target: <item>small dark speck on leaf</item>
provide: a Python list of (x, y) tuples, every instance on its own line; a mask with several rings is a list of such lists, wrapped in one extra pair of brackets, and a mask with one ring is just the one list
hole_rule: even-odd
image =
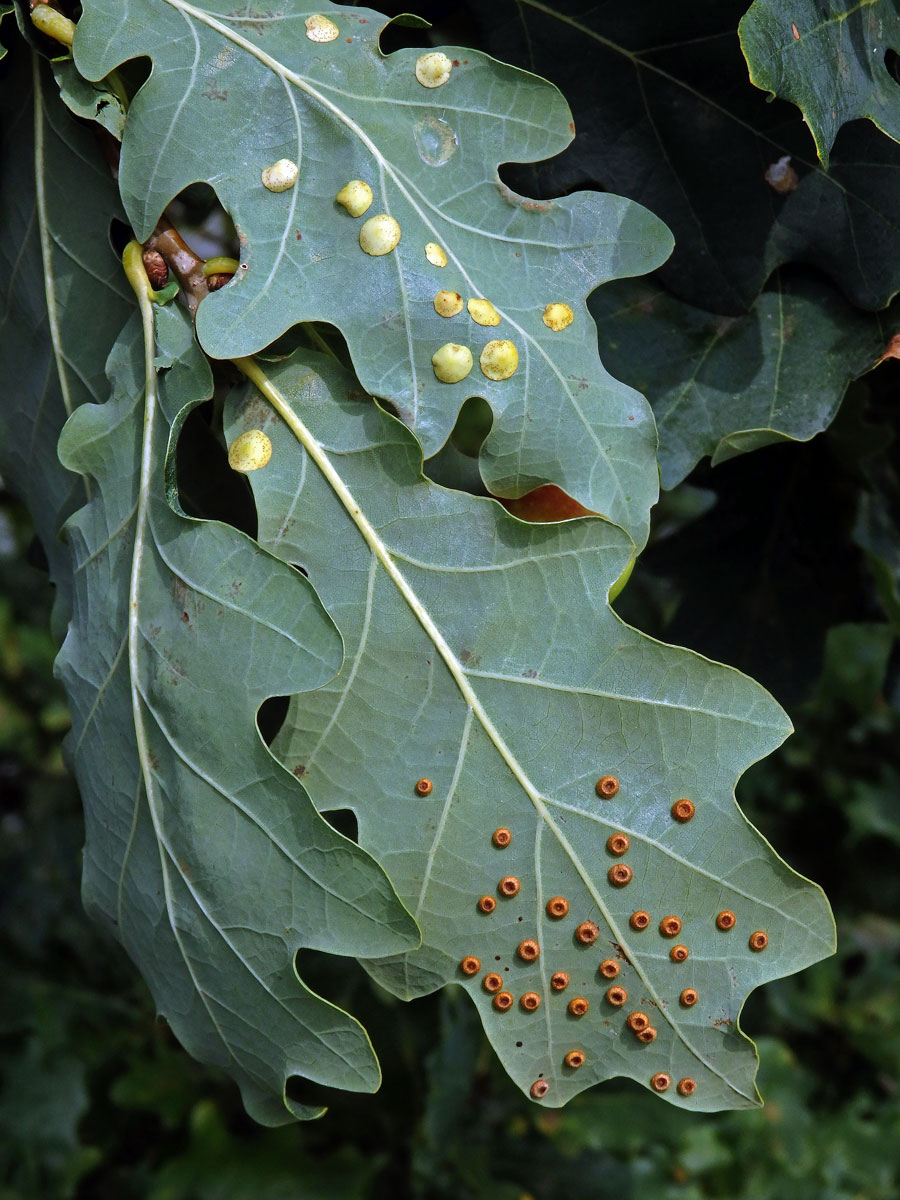
[(302, 235), (298, 229), (297, 231), (295, 231), (296, 236), (296, 240), (302, 240)]
[(181, 616), (181, 620), (186, 623), (190, 622), (189, 614), (185, 611), (183, 611)]
[(303, 778), (306, 773), (306, 768), (304, 764), (299, 764), (294, 767), (292, 773), (299, 779)]

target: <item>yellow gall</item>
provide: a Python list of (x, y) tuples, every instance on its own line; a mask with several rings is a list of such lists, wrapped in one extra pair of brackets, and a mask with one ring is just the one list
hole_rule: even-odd
[(425, 245), (425, 255), (428, 262), (433, 265), (441, 268), (446, 267), (448, 259), (446, 253), (441, 246), (434, 242), (430, 242)]
[(450, 384), (458, 383), (468, 376), (472, 369), (473, 363), (473, 356), (468, 347), (453, 343), (446, 343), (433, 354), (432, 359), (433, 370), (436, 377), (439, 381)]
[(498, 326), (501, 322), (501, 317), (489, 300), (482, 298), (472, 298), (467, 301), (467, 310), (472, 319), (481, 326)]
[(299, 171), (297, 163), (285, 158), (277, 161), (261, 171), (261, 180), (265, 188), (274, 193), (279, 193), (293, 188), (297, 180)]
[(321, 14), (313, 14), (305, 19), (306, 37), (310, 40), (317, 43), (326, 43), (336, 40), (339, 36), (340, 31), (336, 24)]
[(559, 302), (555, 302), (547, 305), (544, 310), (542, 318), (544, 325), (554, 331), (560, 331), (571, 325), (574, 319), (574, 313), (569, 305)]
[(394, 218), (387, 214), (379, 214), (370, 218), (363, 224), (359, 234), (359, 243), (364, 252), (371, 256), (383, 256), (394, 250), (400, 241), (401, 235), (400, 226)]
[(457, 315), (461, 312), (463, 305), (462, 297), (459, 293), (445, 289), (437, 292), (433, 301), (433, 305), (437, 314), (445, 318), (449, 318)]
[(585, 1054), (579, 1050), (574, 1050), (567, 1053), (564, 1060), (566, 1066), (572, 1069), (578, 1069), (585, 1063)]
[(336, 195), (335, 199), (338, 204), (344, 207), (350, 216), (356, 218), (364, 214), (373, 203), (373, 191), (369, 184), (359, 179), (350, 181), (341, 188)]
[(229, 448), (228, 457), (229, 467), (240, 473), (249, 473), (266, 466), (271, 459), (272, 451), (272, 442), (262, 430), (254, 429), (245, 432), (238, 436)]
[(453, 66), (452, 60), (445, 53), (437, 51), (424, 54), (417, 59), (415, 67), (415, 74), (419, 83), (426, 88), (434, 88), (442, 86), (449, 80)]
[(72, 46), (75, 32), (75, 23), (55, 10), (48, 3), (37, 3), (32, 9), (30, 15), (31, 22), (41, 32), (64, 45)]
[(514, 344), (508, 340), (491, 340), (483, 347), (479, 359), (482, 372), (489, 380), (500, 381), (510, 378), (517, 369), (519, 361), (518, 353)]

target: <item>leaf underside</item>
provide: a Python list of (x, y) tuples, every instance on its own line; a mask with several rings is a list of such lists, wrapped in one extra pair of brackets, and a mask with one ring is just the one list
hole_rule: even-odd
[[(494, 502), (447, 491), (422, 478), (419, 448), (398, 422), (356, 399), (353, 378), (325, 360), (309, 357), (270, 368), (270, 376), (349, 491), (345, 499), (253, 388), (233, 394), (226, 407), (228, 440), (247, 428), (263, 428), (274, 442), (272, 461), (250, 476), (258, 511), (260, 544), (283, 560), (302, 564), (345, 641), (345, 665), (335, 682), (296, 698), (272, 749), (303, 781), (319, 811), (350, 808), (358, 818), (360, 843), (379, 860), (422, 927), (424, 943), (419, 951), (366, 965), (377, 980), (401, 997), (421, 995), (453, 981), (469, 990), (504, 1066), (525, 1091), (540, 1077), (552, 1084), (544, 1103), (556, 1106), (598, 1080), (624, 1074), (646, 1084), (658, 1070), (696, 1079), (699, 1090), (687, 1101), (670, 1088), (668, 1098), (704, 1110), (755, 1105), (755, 1051), (736, 1026), (740, 1007), (751, 988), (832, 953), (833, 923), (820, 889), (790, 871), (741, 815), (732, 798), (735, 779), (751, 762), (775, 748), (790, 730), (785, 715), (762, 688), (738, 673), (641, 635), (622, 624), (606, 604), (607, 591), (630, 557), (630, 542), (621, 531), (593, 518), (544, 527), (519, 523)], [(691, 957), (677, 966), (657, 925), (669, 914), (679, 915)], [(616, 958), (629, 999), (624, 1010), (609, 1005), (598, 964)], [(496, 970), (516, 1000), (510, 1012), (497, 1013), (481, 979)], [(623, 1024), (633, 1009), (648, 1012), (659, 1035), (651, 1045), (641, 1045)], [(681, 797), (694, 798), (698, 813), (687, 825), (673, 821), (670, 805)], [(609, 854), (605, 841), (614, 832), (626, 832), (632, 845), (623, 860)], [(597, 944), (584, 948), (572, 935), (582, 920), (599, 926)], [(619, 860), (634, 870), (632, 883), (614, 888), (606, 873)], [(569, 900), (568, 917), (550, 921), (543, 906), (557, 894)], [(600, 801), (594, 785), (606, 773), (618, 778), (618, 796)], [(537, 964), (523, 963), (515, 947), (530, 937), (542, 946)], [(716, 913), (733, 908), (739, 924), (727, 935), (716, 928)], [(628, 924), (641, 907), (653, 915), (650, 929), (636, 934)], [(751, 952), (747, 937), (760, 928), (770, 936), (765, 953)], [(458, 965), (465, 955), (477, 955), (482, 969), (468, 981)], [(497, 850), (491, 832), (500, 825), (513, 831), (510, 848)], [(521, 883), (515, 898), (500, 897), (498, 883), (509, 874)], [(581, 1019), (568, 1015), (567, 1003), (580, 994), (591, 1006)], [(575, 1072), (562, 1064), (569, 1050), (583, 1049), (587, 1062)], [(552, 993), (548, 977), (561, 969), (571, 976), (566, 991)], [(523, 1012), (518, 1001), (530, 989), (542, 998), (537, 1012)], [(677, 999), (691, 985), (701, 1000), (688, 1010)], [(476, 907), (482, 894), (498, 899), (489, 916)], [(420, 777), (434, 784), (425, 798), (415, 788)], [(359, 511), (373, 529), (364, 535), (353, 514)]]
[[(297, 321), (329, 321), (344, 333), (360, 382), (368, 392), (389, 401), (431, 457), (445, 443), (464, 400), (478, 394), (489, 402), (496, 422), (482, 450), (481, 471), (494, 494), (518, 496), (545, 482), (555, 482), (587, 507), (620, 524), (642, 545), (657, 487), (653, 422), (644, 399), (606, 374), (597, 355), (596, 331), (585, 304), (588, 293), (608, 279), (648, 272), (666, 259), (673, 243), (662, 222), (641, 207), (611, 195), (582, 192), (553, 202), (534, 202), (514, 194), (500, 182), (496, 169), (503, 161), (530, 161), (560, 152), (572, 138), (569, 109), (555, 87), (472, 50), (446, 48), (454, 66), (446, 84), (426, 89), (415, 77), (417, 50), (381, 55), (377, 39), (386, 19), (368, 8), (327, 10), (340, 35), (323, 44), (305, 36), (310, 10), (292, 1), (279, 13), (229, 15), (231, 0), (195, 5), (179, 0), (87, 0), (75, 39), (75, 62), (86, 77), (98, 81), (125, 60), (146, 53), (156, 66), (130, 107), (122, 151), (120, 186), (137, 238), (146, 239), (171, 197), (196, 179), (210, 182), (238, 226), (242, 264), (231, 283), (203, 302), (196, 321), (200, 343), (215, 358), (256, 353)], [(491, 301), (503, 320), (496, 327), (477, 324), (465, 309), (450, 319), (436, 314), (433, 299), (443, 289)], [(363, 219), (388, 212), (402, 229), (397, 249), (377, 258), (363, 252), (358, 241)], [(470, 347), (475, 365), (467, 379), (450, 385), (436, 379), (431, 356), (446, 342)], [(480, 350), (493, 339), (513, 340), (519, 355), (518, 371), (506, 380), (488, 380), (479, 367)], [(364, 218), (352, 219), (334, 197), (351, 178), (368, 182), (376, 198)], [(299, 180), (288, 192), (272, 193), (261, 184), (261, 170), (282, 157), (300, 164)], [(575, 315), (568, 328), (553, 332), (542, 319), (551, 302), (567, 303)], [(449, 262), (441, 268), (425, 258), (430, 242), (443, 247)]]
[(185, 314), (168, 308), (157, 313), (160, 393), (147, 401), (148, 440), (142, 444), (145, 408), (142, 337), (137, 318), (126, 327), (109, 361), (114, 396), (106, 404), (80, 406), (60, 439), (62, 461), (93, 479), (97, 494), (65, 527), (75, 561), (74, 617), (57, 665), (74, 713), (68, 752), (85, 803), (86, 833), (83, 892), (86, 908), (122, 942), (147, 980), (161, 1013), (193, 1056), (222, 1067), (238, 1081), (249, 1113), (267, 1125), (320, 1114), (322, 1108), (290, 1101), (284, 1090), (291, 1075), (353, 1090), (376, 1090), (381, 1074), (366, 1033), (355, 1020), (303, 987), (293, 961), (302, 946), (345, 954), (397, 952), (418, 942), (414, 925), (376, 864), (318, 817), (298, 782), (273, 760), (254, 726), (256, 709), (269, 694), (318, 686), (340, 666), (340, 639), (305, 580), (229, 526), (185, 519), (165, 502), (166, 444), (192, 408), (211, 391), (211, 377)]
[(798, 0), (787, 7), (778, 0), (755, 0), (739, 25), (741, 44), (754, 84), (799, 106), (812, 132), (822, 164), (828, 168), (830, 151), (841, 126), (854, 119), (867, 118), (894, 140), (900, 140), (900, 85), (889, 64), (900, 45), (900, 15), (893, 0), (862, 0), (858, 2)]

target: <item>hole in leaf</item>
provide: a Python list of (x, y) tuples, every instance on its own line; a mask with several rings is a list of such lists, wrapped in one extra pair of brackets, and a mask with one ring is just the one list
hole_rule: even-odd
[(238, 259), (240, 255), (240, 244), (233, 221), (219, 200), (213, 188), (205, 183), (194, 183), (184, 190), (172, 201), (167, 210), (167, 215), (181, 236), (194, 252), (204, 258), (223, 256)]
[(300, 564), (292, 563), (291, 566), (306, 578), (309, 578), (309, 574), (306, 568)]
[(900, 56), (893, 48), (888, 48), (885, 53), (884, 59), (885, 67), (895, 82), (900, 83)]
[[(250, 485), (246, 478), (229, 467), (224, 442), (213, 427), (217, 412), (214, 401), (208, 401), (189, 412), (179, 433), (176, 454), (176, 475), (179, 502), (186, 515), (202, 518), (220, 520), (256, 539), (258, 529), (257, 514)], [(203, 471), (197, 471), (197, 463), (203, 463)]]
[(322, 1086), (299, 1075), (293, 1075), (287, 1078), (285, 1089), (285, 1094), (288, 1101), (296, 1105), (318, 1108), (327, 1108), (335, 1097), (335, 1091)]
[(501, 499), (501, 503), (513, 515), (522, 520), (534, 523), (542, 523), (566, 520), (591, 514), (587, 509), (554, 484), (544, 484), (516, 499)]
[(152, 60), (147, 56), (139, 56), (125, 62), (118, 67), (117, 72), (127, 94), (134, 98), (137, 92), (149, 78), (152, 68)]
[(358, 844), (359, 839), (358, 832), (358, 820), (354, 811), (348, 808), (343, 808), (319, 813), (328, 824), (340, 834)]
[[(405, 26), (395, 23), (382, 33), (379, 44), (383, 54), (387, 54), (406, 46), (427, 48), (448, 45), (477, 45), (479, 37), (478, 26), (464, 6), (450, 0), (421, 0), (415, 7), (417, 16), (431, 24), (431, 29)], [(410, 7), (408, 0), (386, 0), (378, 6), (378, 11), (392, 17), (401, 17), (408, 15)]]
[(121, 258), (126, 245), (133, 239), (133, 232), (130, 226), (114, 216), (109, 223), (108, 235), (110, 244), (117, 258)]
[[(504, 163), (499, 166), (498, 174), (502, 183), (525, 202), (524, 207), (528, 208), (531, 202), (541, 203), (546, 200), (552, 200), (578, 189), (596, 186), (596, 182), (584, 175), (564, 190), (555, 184), (551, 173), (545, 164)], [(565, 150), (561, 154), (553, 159), (555, 166), (561, 157), (566, 154)]]
[(485, 399), (476, 396), (468, 398), (462, 406), (448, 441), (441, 450), (424, 464), (424, 472), (428, 478), (443, 486), (481, 496), (489, 494), (481, 477), (477, 462), (483, 442), (491, 430), (493, 423), (493, 412)]
[(257, 714), (257, 726), (266, 745), (269, 747), (283, 725), (287, 715), (289, 703), (289, 696), (276, 696), (267, 698), (260, 707)]

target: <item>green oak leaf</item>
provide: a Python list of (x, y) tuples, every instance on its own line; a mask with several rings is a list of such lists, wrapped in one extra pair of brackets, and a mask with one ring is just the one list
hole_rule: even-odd
[[(562, 151), (572, 138), (569, 109), (554, 86), (469, 49), (447, 48), (451, 75), (441, 86), (424, 87), (416, 76), (417, 50), (382, 55), (378, 39), (386, 18), (366, 8), (329, 9), (320, 15), (294, 0), (275, 13), (235, 10), (231, 0), (86, 0), (75, 38), (75, 62), (82, 74), (97, 81), (126, 60), (147, 54), (155, 68), (131, 105), (122, 149), (120, 187), (137, 238), (146, 239), (171, 197), (196, 179), (209, 182), (236, 223), (241, 244), (239, 269), (231, 283), (203, 302), (196, 319), (200, 343), (215, 358), (256, 353), (298, 321), (325, 321), (341, 329), (363, 387), (390, 403), (432, 457), (445, 442), (465, 399), (481, 394), (492, 408), (496, 422), (482, 449), (481, 472), (494, 493), (516, 497), (545, 482), (555, 482), (585, 505), (625, 527), (639, 545), (646, 540), (649, 507), (656, 500), (655, 433), (644, 399), (611, 378), (601, 364), (585, 297), (610, 278), (646, 273), (666, 259), (673, 243), (663, 223), (640, 206), (609, 194), (580, 193), (547, 203), (524, 199), (501, 183), (496, 169), (503, 161), (533, 161)], [(432, 302), (440, 289), (492, 301), (501, 323), (485, 327), (463, 310), (454, 317), (439, 316)], [(402, 231), (396, 248), (378, 257), (362, 252), (359, 239), (365, 220), (388, 213)], [(520, 362), (511, 379), (488, 379), (478, 364), (483, 347), (495, 338), (514, 342)], [(466, 346), (475, 366), (460, 383), (439, 382), (431, 358), (446, 342)], [(371, 185), (375, 199), (365, 215), (355, 220), (334, 198), (354, 178)], [(282, 158), (300, 165), (296, 186), (277, 193), (262, 186), (261, 171)], [(575, 315), (568, 328), (553, 331), (542, 320), (547, 304), (565, 302)], [(336, 35), (329, 41), (310, 40), (307, 21), (329, 21)], [(432, 243), (446, 255), (446, 266), (435, 265), (425, 254)]]
[(776, 272), (745, 317), (728, 317), (700, 310), (677, 300), (660, 287), (646, 282), (614, 283), (594, 294), (590, 305), (598, 325), (604, 357), (614, 372), (646, 394), (654, 408), (660, 439), (659, 461), (663, 488), (675, 487), (706, 454), (714, 464), (780, 440), (807, 441), (831, 425), (849, 382), (877, 364), (900, 320), (897, 314), (867, 314), (851, 307), (827, 281), (802, 275), (788, 278)]
[(800, 109), (812, 133), (820, 160), (827, 169), (831, 147), (842, 124), (865, 117), (895, 141), (900, 141), (900, 84), (888, 65), (891, 53), (895, 58), (900, 41), (900, 15), (893, 0), (818, 0), (793, 0), (789, 6), (777, 0), (755, 0), (739, 24), (739, 35), (753, 84), (773, 95), (793, 101)]
[(341, 664), (341, 640), (306, 581), (228, 525), (189, 520), (166, 502), (175, 484), (169, 447), (190, 409), (211, 393), (211, 375), (184, 312), (170, 308), (157, 311), (157, 346), (153, 346), (151, 314), (146, 363), (139, 320), (128, 323), (109, 360), (113, 396), (106, 404), (81, 406), (65, 426), (60, 445), (61, 461), (91, 478), (97, 493), (65, 526), (75, 562), (75, 613), (57, 665), (74, 713), (68, 752), (86, 807), (83, 896), (89, 912), (123, 943), (148, 982), (159, 1010), (191, 1054), (232, 1074), (250, 1114), (265, 1125), (318, 1116), (322, 1107), (294, 1101), (286, 1089), (291, 1075), (359, 1092), (378, 1089), (381, 1074), (369, 1040), (358, 1021), (305, 988), (294, 959), (303, 946), (345, 955), (395, 952), (418, 943), (415, 925), (375, 862), (319, 818), (300, 785), (271, 757), (255, 726), (255, 712), (268, 695), (322, 685)]
[[(466, 988), (507, 1071), (526, 1092), (540, 1078), (551, 1085), (543, 1103), (556, 1106), (597, 1081), (624, 1074), (648, 1086), (657, 1071), (673, 1075), (666, 1098), (702, 1111), (756, 1105), (754, 1049), (737, 1024), (748, 991), (833, 952), (833, 923), (821, 890), (788, 869), (734, 805), (734, 781), (749, 764), (777, 747), (791, 729), (780, 706), (754, 681), (690, 652), (661, 644), (625, 626), (607, 606), (607, 593), (629, 560), (633, 546), (621, 529), (594, 518), (541, 526), (516, 521), (497, 502), (444, 489), (421, 476), (421, 451), (404, 427), (372, 405), (359, 404), (355, 379), (327, 359), (309, 355), (260, 369), (242, 364), (266, 393), (238, 388), (226, 404), (226, 437), (259, 426), (273, 439), (272, 462), (251, 476), (262, 546), (285, 561), (302, 565), (343, 636), (346, 654), (342, 675), (321, 689), (295, 698), (272, 748), (303, 782), (320, 812), (350, 808), (358, 819), (359, 841), (383, 866), (424, 932), (420, 951), (364, 964), (381, 984), (405, 999), (453, 982)], [(680, 917), (690, 958), (677, 964), (657, 926), (669, 914)], [(598, 964), (614, 958), (629, 1001), (624, 1009), (609, 1004)], [(481, 981), (496, 970), (515, 1000), (508, 1012), (497, 1012)], [(630, 1011), (650, 1013), (658, 1037), (645, 1046), (624, 1025)], [(695, 818), (682, 825), (670, 809), (683, 796), (696, 802)], [(582, 921), (596, 922), (599, 940), (585, 947), (573, 935)], [(607, 872), (622, 862), (634, 870), (632, 883), (614, 887)], [(631, 839), (625, 859), (610, 854), (606, 840), (616, 832)], [(544, 907), (556, 895), (568, 899), (568, 916), (551, 921)], [(541, 944), (537, 963), (523, 962), (516, 947), (529, 938)], [(601, 800), (594, 787), (607, 774), (619, 780), (616, 796)], [(636, 934), (628, 922), (638, 908), (651, 913), (650, 928)], [(715, 918), (725, 908), (737, 913), (737, 927), (723, 934)], [(768, 949), (756, 954), (747, 939), (757, 929), (768, 932)], [(570, 1016), (566, 1005), (580, 995), (591, 1005), (585, 1017)], [(510, 847), (498, 850), (491, 837), (497, 826), (512, 830)], [(695, 1078), (698, 1091), (686, 1099), (674, 1087), (679, 1078)], [(576, 1071), (563, 1064), (568, 1051), (583, 1050), (587, 1061)], [(519, 1001), (529, 990), (541, 997), (538, 1011), (524, 1012)], [(505, 898), (499, 883), (508, 875), (519, 880), (518, 894)], [(549, 978), (560, 970), (570, 975), (565, 991), (552, 991)], [(467, 979), (460, 962), (472, 954), (481, 968)], [(700, 993), (693, 1008), (678, 1003), (688, 986)], [(496, 900), (494, 913), (479, 911), (480, 896)]]
[[(675, 235), (676, 249), (659, 274), (667, 289), (693, 305), (732, 315), (745, 313), (773, 270), (792, 261), (814, 264), (833, 278), (852, 303), (865, 308), (882, 309), (900, 289), (900, 147), (870, 125), (858, 122), (842, 131), (831, 157), (831, 172), (822, 170), (799, 112), (788, 101), (770, 100), (749, 82), (736, 29), (748, 0), (643, 1), (639, 4), (598, 4), (591, 0), (569, 0), (563, 5), (530, 0), (462, 0), (479, 45), (562, 86), (573, 111), (578, 135), (566, 154), (516, 171), (516, 187), (544, 197), (564, 194), (575, 187), (602, 187), (646, 205), (666, 222)], [(791, 6), (781, 5), (789, 29)]]
[(123, 216), (116, 189), (91, 133), (74, 120), (60, 103), (46, 64), (18, 45), (16, 61), (0, 87), (0, 267), (3, 283), (0, 295), (0, 373), (7, 384), (0, 389), (0, 471), (8, 485), (28, 504), (57, 589), (56, 630), (61, 641), (68, 615), (71, 568), (68, 551), (56, 540), (64, 519), (86, 500), (85, 483), (60, 467), (55, 449), (64, 421), (78, 405), (106, 396), (105, 362), (133, 299), (107, 237), (111, 218)]

